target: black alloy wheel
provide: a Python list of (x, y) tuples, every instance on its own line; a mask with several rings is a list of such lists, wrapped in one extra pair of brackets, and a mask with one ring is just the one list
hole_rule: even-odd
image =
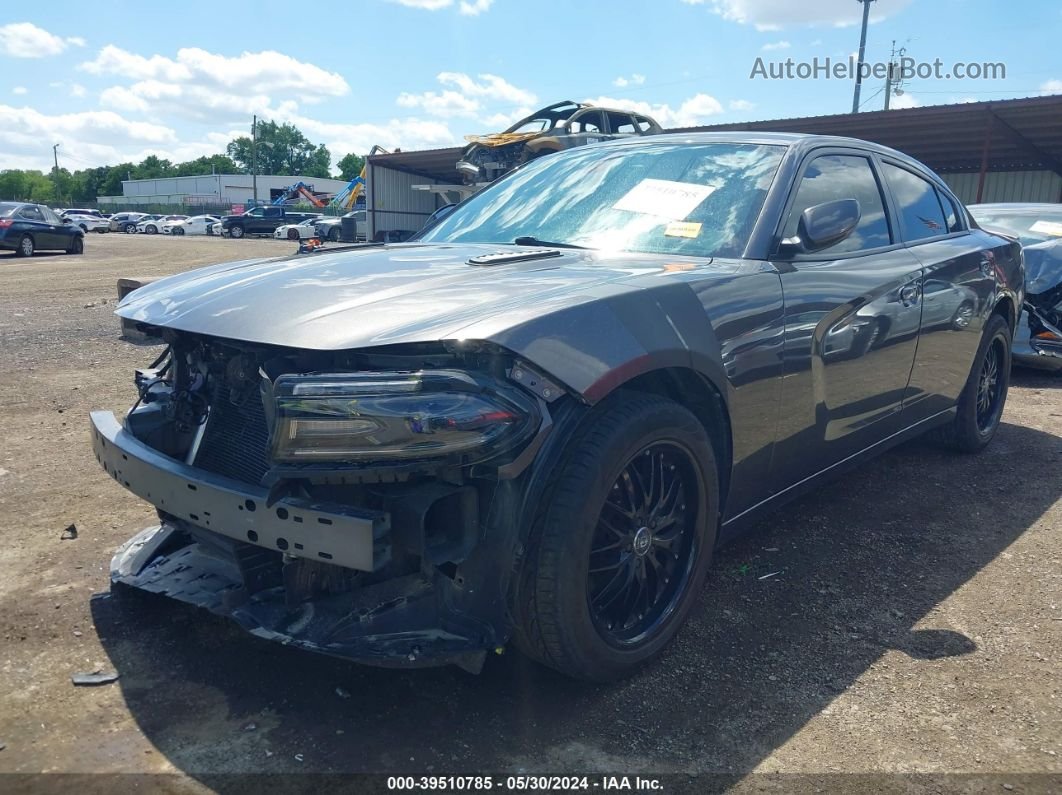
[(998, 423), (1002, 412), (1002, 397), (1005, 383), (1001, 375), (1001, 365), (1007, 359), (1005, 350), (1001, 350), (1003, 342), (997, 338), (992, 340), (986, 353), (978, 380), (976, 412), (978, 429), (983, 433), (988, 432)]
[(676, 442), (658, 442), (650, 445), (630, 459), (613, 485), (601, 511), (593, 536), (588, 564), (587, 593), (592, 617), (599, 631), (609, 642), (622, 646), (642, 642), (671, 614), (689, 579), (696, 554), (695, 512), (687, 508), (687, 494), (696, 494), (697, 486), (690, 452)]

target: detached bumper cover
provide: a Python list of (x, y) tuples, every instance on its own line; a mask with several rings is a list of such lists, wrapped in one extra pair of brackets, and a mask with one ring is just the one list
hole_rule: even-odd
[(386, 536), (390, 528), (388, 514), (331, 504), (319, 504), (288, 498), (267, 506), (268, 490), (197, 469), (163, 455), (134, 437), (110, 412), (91, 412), (92, 442), (95, 456), (105, 471), (132, 492), (169, 514), (215, 533), (293, 556), (369, 572), (377, 570), (390, 559)]

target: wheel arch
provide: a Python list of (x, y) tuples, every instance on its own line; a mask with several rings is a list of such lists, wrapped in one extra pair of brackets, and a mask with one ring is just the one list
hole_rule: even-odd
[(1017, 311), (1015, 303), (1013, 299), (1010, 295), (1003, 295), (996, 301), (991, 314), (997, 314), (1003, 317), (1008, 324), (1012, 334), (1015, 332), (1017, 325)]
[(666, 367), (645, 372), (621, 384), (618, 388), (664, 397), (690, 410), (705, 429), (716, 455), (719, 480), (720, 514), (724, 511), (730, 481), (733, 455), (733, 439), (729, 412), (723, 394), (718, 387), (702, 374), (688, 367)]

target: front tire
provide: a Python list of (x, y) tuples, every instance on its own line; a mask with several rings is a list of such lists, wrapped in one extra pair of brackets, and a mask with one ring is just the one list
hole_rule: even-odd
[(77, 255), (81, 255), (84, 251), (84, 247), (83, 236), (79, 235), (75, 235), (74, 239), (71, 243), (70, 247), (66, 250), (66, 254)]
[(970, 374), (958, 401), (956, 418), (939, 431), (939, 439), (947, 448), (964, 453), (977, 453), (984, 449), (991, 441), (998, 429), (1005, 405), (1010, 380), (1012, 332), (1005, 319), (999, 315), (992, 315), (986, 327)]
[(299, 240), (299, 232), (296, 230), (288, 230), (287, 235), (288, 240)]
[(172, 231), (173, 236), (183, 236), (185, 233), (185, 229), (182, 227), (175, 227)]
[(157, 226), (153, 225), (147, 225), (144, 232), (150, 235), (157, 234), (158, 230)]
[(328, 231), (327, 239), (331, 242), (340, 242), (340, 228), (333, 228)]
[(245, 233), (243, 227), (239, 226), (232, 226), (229, 232), (231, 238), (237, 239), (242, 238)]
[(718, 476), (715, 456), (704, 427), (686, 408), (657, 396), (617, 393), (598, 409), (586, 431), (572, 443), (566, 459), (558, 468), (552, 491), (535, 524), (522, 569), (515, 603), (516, 643), (530, 656), (572, 677), (593, 681), (610, 681), (630, 675), (659, 654), (682, 626), (700, 591), (715, 542), (718, 518)]
[(127, 234), (135, 234), (137, 230), (135, 223), (129, 223), (124, 226), (122, 231)]

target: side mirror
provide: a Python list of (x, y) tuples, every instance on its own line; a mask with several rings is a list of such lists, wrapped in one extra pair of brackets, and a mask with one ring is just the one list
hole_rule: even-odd
[(854, 199), (840, 199), (808, 207), (802, 213), (798, 223), (797, 236), (782, 241), (782, 250), (786, 253), (813, 253), (830, 247), (849, 237), (855, 229), (861, 217), (861, 209), (858, 201)]
[(62, 218), (64, 225), (70, 225), (73, 223), (71, 219), (66, 217)]

